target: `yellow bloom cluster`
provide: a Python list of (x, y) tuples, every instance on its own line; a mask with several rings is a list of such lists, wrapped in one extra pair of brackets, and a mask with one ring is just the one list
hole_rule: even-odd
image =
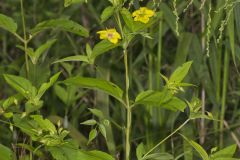
[(149, 22), (150, 18), (154, 16), (155, 12), (154, 11), (149, 9), (146, 7), (140, 7), (140, 9), (133, 12), (132, 15), (134, 17), (134, 21), (139, 21), (146, 24), (147, 23)]
[(100, 39), (106, 39), (110, 41), (111, 43), (116, 44), (118, 43), (119, 39), (121, 39), (121, 37), (119, 33), (117, 32), (115, 28), (111, 28), (113, 29), (109, 29), (98, 31), (97, 34), (100, 34)]
[[(134, 21), (138, 21), (146, 24), (147, 23), (149, 22), (150, 18), (154, 16), (155, 14), (155, 12), (153, 10), (149, 9), (146, 7), (140, 7), (140, 9), (133, 12), (132, 15), (134, 17)], [(106, 39), (110, 41), (111, 43), (116, 44), (118, 43), (121, 38), (121, 35), (117, 32), (115, 28), (111, 28), (113, 29), (108, 29), (99, 31), (96, 33), (100, 35), (100, 39)]]

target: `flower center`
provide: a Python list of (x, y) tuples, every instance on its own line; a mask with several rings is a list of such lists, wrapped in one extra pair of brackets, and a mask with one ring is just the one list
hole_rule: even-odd
[(108, 33), (107, 37), (110, 39), (112, 39), (114, 35), (112, 34), (114, 33)]

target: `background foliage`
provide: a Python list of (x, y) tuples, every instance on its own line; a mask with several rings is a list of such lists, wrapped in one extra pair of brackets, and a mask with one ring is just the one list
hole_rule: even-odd
[[(125, 74), (123, 49), (124, 41), (115, 46), (106, 40), (101, 41), (97, 35), (97, 31), (115, 27), (120, 33), (119, 25), (115, 18), (119, 16), (124, 27), (124, 34), (128, 35), (131, 40), (127, 47), (129, 79), (130, 86), (129, 90), (130, 104), (138, 104), (132, 110), (131, 143), (130, 159), (183, 159), (187, 160), (204, 159), (233, 159), (239, 156), (240, 138), (239, 121), (240, 116), (239, 101), (239, 80), (240, 5), (238, 0), (231, 0), (203, 1), (197, 0), (181, 1), (173, 0), (169, 1), (159, 0), (147, 1), (143, 0), (119, 1), (70, 0), (60, 1), (56, 0), (46, 1), (23, 1), (9, 0), (0, 2), (0, 98), (0, 155), (2, 160), (17, 159), (25, 160), (32, 159), (49, 159), (66, 160), (76, 158), (89, 160), (124, 159), (126, 147), (125, 132), (127, 120), (127, 110), (122, 106), (125, 102)], [(146, 6), (156, 11), (156, 16), (146, 25), (139, 24), (134, 26), (127, 15), (142, 6)], [(168, 105), (163, 96), (173, 93), (175, 99)], [(171, 135), (179, 127), (178, 134)], [(145, 153), (154, 149), (147, 157)], [(169, 135), (167, 141), (160, 141)], [(155, 148), (159, 141), (161, 145)]]

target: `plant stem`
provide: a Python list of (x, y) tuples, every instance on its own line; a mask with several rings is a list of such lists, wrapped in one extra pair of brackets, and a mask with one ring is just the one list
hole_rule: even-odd
[[(199, 131), (200, 139), (200, 144), (203, 144), (205, 140), (205, 119), (203, 118), (201, 119), (200, 120), (200, 133)], [(202, 87), (201, 92), (201, 101), (202, 103), (201, 110), (203, 116), (205, 113), (205, 89), (206, 88)], [(205, 17), (204, 10), (201, 10), (201, 33), (204, 34), (205, 30)], [(205, 36), (202, 36), (201, 41), (201, 46), (202, 52), (204, 56), (205, 52), (205, 47), (206, 49), (205, 45), (206, 43)], [(202, 6), (205, 2), (205, 0), (201, 0)], [(203, 56), (204, 60), (205, 62), (205, 57)]]
[(28, 46), (27, 48), (28, 42), (26, 32), (25, 17), (24, 13), (23, 0), (19, 1), (21, 2), (21, 11), (22, 23), (24, 38), (24, 43), (23, 41), (24, 45), (25, 58), (26, 70), (26, 77), (30, 76), (29, 75), (29, 65), (27, 51)]
[(128, 60), (127, 49), (125, 48), (123, 52), (124, 52), (124, 57), (125, 73), (125, 82), (126, 88), (125, 93), (126, 91), (125, 96), (127, 97), (125, 97), (127, 112), (127, 123), (125, 132), (126, 134), (126, 140), (125, 144), (126, 142), (125, 151), (126, 156), (125, 158), (126, 160), (130, 160), (130, 154), (131, 146), (130, 141), (131, 127), (131, 123), (132, 117), (131, 108), (129, 102), (129, 97), (128, 93), (129, 89), (129, 82), (128, 65)]
[(144, 160), (142, 159), (146, 158), (147, 154), (148, 155), (158, 147), (169, 138), (177, 132), (191, 120), (189, 119), (188, 119), (174, 131), (162, 140), (151, 149), (139, 160)]

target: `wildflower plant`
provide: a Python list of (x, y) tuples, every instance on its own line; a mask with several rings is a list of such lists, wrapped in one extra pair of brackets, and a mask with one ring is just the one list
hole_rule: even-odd
[[(22, 33), (13, 19), (1, 13), (0, 18), (0, 28), (8, 32), (18, 40), (16, 47), (24, 54), (21, 62), (21, 72), (7, 72), (3, 74), (6, 85), (13, 90), (5, 94), (9, 96), (0, 101), (0, 110), (1, 122), (8, 126), (13, 134), (24, 134), (23, 139), (17, 139), (16, 146), (21, 147), (25, 155), (19, 155), (4, 145), (0, 145), (0, 150), (5, 160), (22, 159), (30, 160), (39, 159), (73, 160), (106, 160), (123, 159), (127, 160), (136, 159), (140, 160), (161, 159), (174, 159), (174, 155), (165, 151), (160, 153), (158, 148), (162, 145), (191, 121), (199, 118), (217, 121), (210, 112), (200, 112), (201, 106), (200, 100), (194, 96), (189, 101), (182, 96), (188, 89), (198, 87), (192, 84), (184, 82), (194, 61), (190, 60), (175, 67), (170, 76), (162, 75), (159, 64), (156, 74), (158, 87), (142, 87), (142, 90), (131, 94), (135, 89), (131, 79), (136, 69), (130, 65), (135, 45), (142, 40), (144, 46), (150, 45), (144, 49), (153, 50), (156, 37), (154, 29), (158, 26), (158, 63), (161, 63), (162, 35), (167, 29), (163, 27), (164, 15), (162, 9), (167, 6), (156, 7), (156, 2), (149, 2), (144, 5), (138, 1), (137, 6), (134, 1), (118, 0), (108, 0), (108, 6), (104, 8), (100, 15), (94, 15), (101, 27), (96, 29), (88, 28), (86, 23), (80, 24), (68, 18), (57, 18), (43, 21), (37, 24), (33, 28), (26, 26), (26, 10), (23, 5), (24, 0), (20, 0), (21, 12)], [(166, 110), (176, 115), (185, 115), (185, 121), (163, 138), (156, 141), (151, 145), (145, 145), (145, 139), (135, 142), (133, 128), (135, 124), (134, 114), (140, 110), (144, 110), (144, 114), (152, 115), (154, 111), (162, 113)], [(76, 50), (79, 46), (75, 44), (70, 35), (80, 38), (81, 54), (69, 55), (48, 61), (46, 52), (59, 43), (55, 33), (65, 34), (70, 43)], [(180, 133), (183, 140), (194, 148), (203, 160), (213, 160), (226, 150), (213, 150), (210, 155), (197, 143)], [(98, 94), (102, 95), (98, 97), (99, 101), (107, 97), (107, 101), (111, 101), (116, 114), (120, 114), (119, 109), (122, 115), (116, 120), (109, 110), (105, 112), (96, 107), (101, 104), (96, 103)], [(112, 70), (105, 71), (100, 65), (106, 65), (111, 60), (119, 67), (117, 73), (120, 78), (109, 77), (105, 78), (99, 78)], [(76, 5), (85, 3), (89, 8), (93, 8), (90, 2), (78, 0), (65, 0), (64, 7), (72, 7)], [(118, 148), (115, 148), (114, 139), (113, 126), (117, 127), (122, 134), (121, 143), (117, 144)], [(100, 58), (117, 52), (121, 58), (117, 61), (109, 56), (102, 64), (97, 62)], [(176, 33), (180, 32), (178, 25), (179, 20), (176, 0), (174, 0), (174, 11), (172, 17), (178, 17), (175, 25)], [(103, 137), (106, 148), (102, 151), (94, 145), (100, 136)], [(83, 116), (86, 120), (79, 123), (77, 118), (74, 124), (70, 124), (68, 115), (71, 111), (70, 117), (79, 117)], [(233, 145), (225, 148), (232, 153), (223, 158), (232, 158), (237, 146)], [(63, 118), (58, 115), (57, 107), (61, 102), (65, 106), (61, 110), (64, 114)], [(54, 105), (50, 111), (56, 115), (43, 114), (49, 105)], [(47, 42), (42, 42), (43, 33), (49, 33)], [(74, 127), (77, 123), (84, 134), (78, 132)], [(152, 62), (152, 52), (146, 52), (150, 62)], [(80, 111), (76, 109), (80, 105), (85, 106)], [(46, 63), (48, 67), (47, 71), (43, 70)], [(99, 38), (92, 40), (96, 34)], [(97, 76), (98, 70), (102, 75)], [(150, 117), (146, 121), (151, 122)], [(55, 73), (50, 76), (51, 71)], [(154, 76), (150, 74), (149, 79)], [(58, 99), (56, 103), (51, 102)], [(34, 44), (39, 44), (36, 48)], [(117, 121), (122, 121), (119, 125)], [(52, 92), (52, 96), (48, 97)]]

